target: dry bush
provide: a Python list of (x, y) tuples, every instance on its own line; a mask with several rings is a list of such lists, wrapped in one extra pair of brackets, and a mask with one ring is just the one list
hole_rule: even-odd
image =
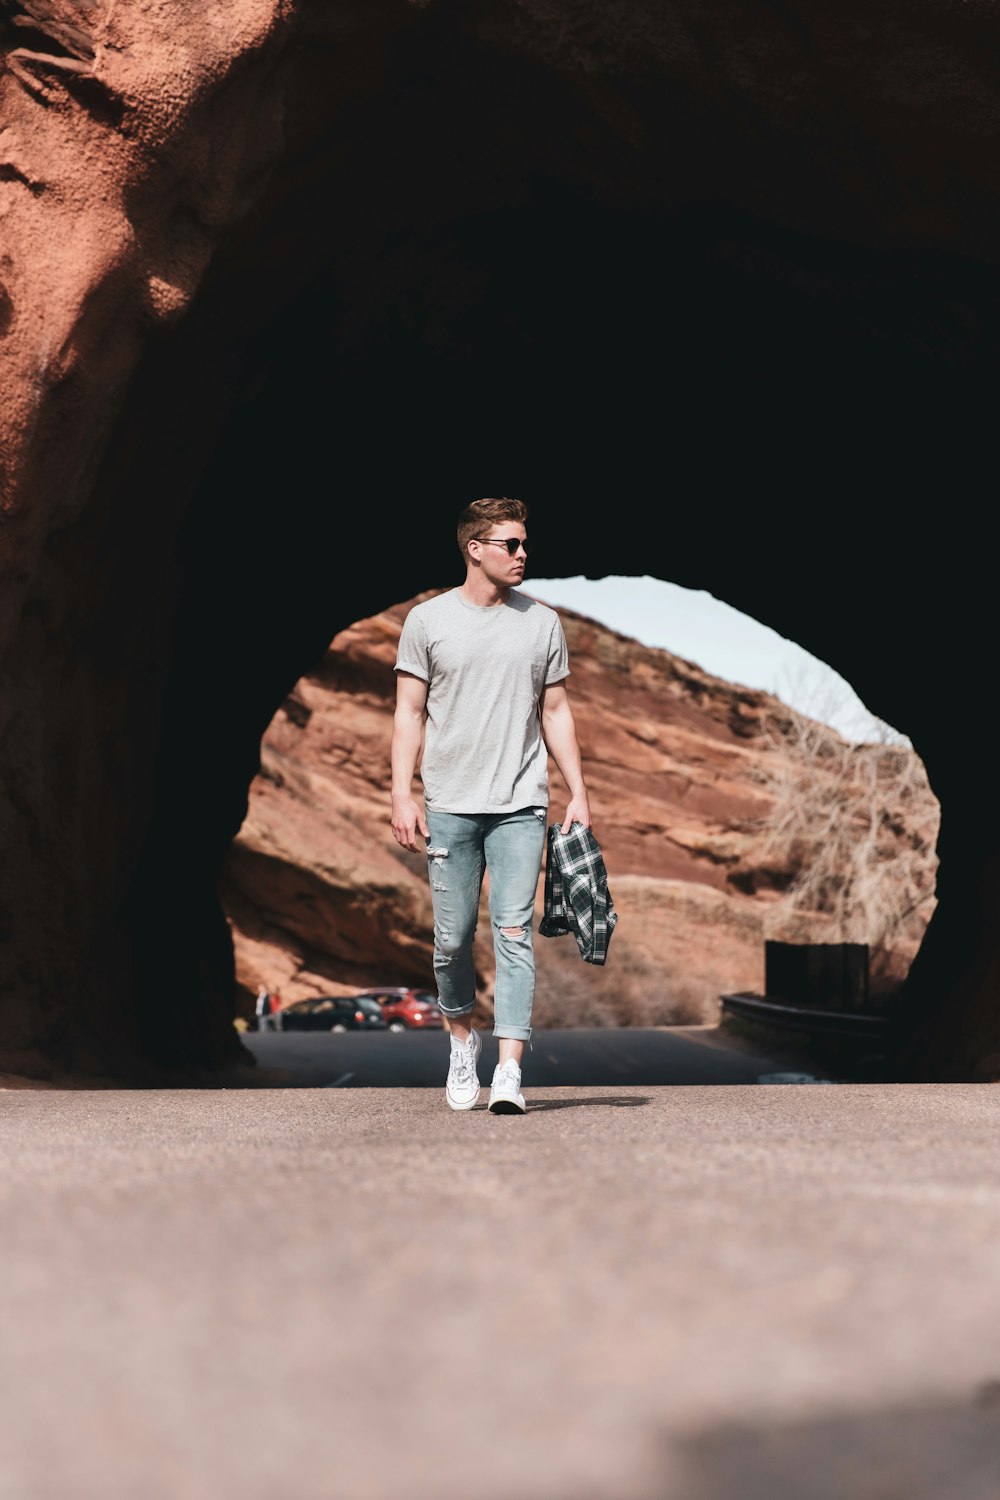
[(595, 966), (583, 962), (572, 934), (556, 938), (535, 937), (536, 979), (533, 1024), (542, 1027), (602, 1027), (700, 1024), (712, 1014), (718, 992), (711, 984), (671, 970), (661, 962), (634, 945), (622, 944), (616, 949), (613, 935), (606, 966)]
[(763, 728), (772, 750), (761, 776), (773, 796), (769, 814), (759, 822), (759, 837), (753, 861), (785, 870), (785, 890), (767, 916), (766, 936), (796, 942), (807, 919), (811, 941), (866, 943), (872, 955), (870, 979), (873, 990), (888, 993), (899, 987), (917, 950), (935, 904), (936, 850), (940, 811), (922, 763), (907, 741), (884, 725), (881, 739), (853, 744), (807, 716), (789, 709), (786, 716), (768, 721)]

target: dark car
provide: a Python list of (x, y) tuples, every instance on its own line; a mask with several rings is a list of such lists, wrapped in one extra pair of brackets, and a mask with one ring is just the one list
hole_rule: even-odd
[(379, 1005), (390, 1030), (396, 1032), (411, 1030), (441, 1029), (444, 1025), (436, 996), (430, 992), (408, 987), (386, 987), (372, 989), (355, 998), (375, 1000)]
[(381, 1006), (375, 1001), (359, 997), (330, 997), (322, 996), (296, 1002), (285, 1007), (281, 1014), (281, 1030), (308, 1030), (341, 1032), (351, 1030), (383, 1030), (388, 1028)]

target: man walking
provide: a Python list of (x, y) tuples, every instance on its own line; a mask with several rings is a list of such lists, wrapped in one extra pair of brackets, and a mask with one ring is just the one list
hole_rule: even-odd
[[(473, 946), (483, 876), (489, 870), (489, 900), (496, 964), (494, 1035), (499, 1039), (499, 1059), (491, 1085), (489, 1108), (492, 1113), (524, 1113), (520, 1064), (530, 1035), (535, 973), (532, 931), (535, 896), (546, 838), (548, 795), (547, 759), (550, 754), (570, 791), (562, 827), (592, 824), (575, 725), (564, 681), (570, 672), (565, 638), (557, 612), (517, 592), (526, 568), (528, 507), (518, 499), (478, 499), (458, 516), (457, 540), (466, 570), (465, 583), (411, 608), (404, 623), (396, 659), (397, 695), (391, 746), (393, 835), (402, 847), (419, 853), (418, 833), (426, 842), (434, 919), (434, 966), (441, 1010), (449, 1021), (451, 1050), (445, 1097), (453, 1110), (473, 1109), (481, 1096), (477, 1068), (482, 1039), (468, 1021), (476, 1003)], [(412, 785), (422, 744), (423, 811)]]

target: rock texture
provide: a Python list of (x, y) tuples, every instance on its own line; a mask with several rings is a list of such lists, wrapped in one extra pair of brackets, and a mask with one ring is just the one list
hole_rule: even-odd
[[(790, 840), (768, 849), (764, 837), (782, 768), (795, 754), (788, 709), (772, 696), (725, 682), (667, 651), (647, 648), (571, 611), (560, 609), (571, 655), (570, 691), (598, 830), (621, 923), (605, 970), (581, 964), (572, 940), (535, 939), (540, 973), (536, 1020), (559, 1024), (716, 1019), (721, 992), (763, 989), (763, 938), (793, 932), (801, 940), (838, 940), (821, 914), (789, 915), (781, 898), (802, 855)], [(385, 983), (433, 987), (431, 914), (425, 860), (399, 848), (389, 832), (389, 746), (395, 691), (393, 665), (408, 601), (353, 625), (336, 636), (314, 669), (297, 683), (263, 736), (260, 771), (251, 784), (247, 817), (224, 868), (220, 891), (232, 925), (242, 1014), (249, 1015), (259, 985), (279, 991), (285, 1001)], [(896, 983), (904, 976), (933, 909), (937, 807), (924, 781), (925, 795), (893, 812), (872, 879), (893, 884), (910, 841), (920, 840), (920, 878), (928, 899), (893, 938)], [(494, 970), (486, 898), (476, 949), (483, 1017), (488, 1016)], [(552, 819), (566, 806), (558, 771), (551, 766)], [(832, 731), (818, 731), (823, 750), (832, 754), (844, 744)], [(818, 779), (833, 777), (821, 756), (809, 770)], [(849, 821), (854, 808), (845, 800), (838, 818)]]
[(550, 573), (651, 572), (723, 597), (832, 662), (878, 712), (912, 736), (945, 809), (938, 909), (910, 981), (909, 1066), (916, 1077), (1000, 1077), (999, 819), (968, 766), (966, 721), (956, 733), (955, 707), (982, 703), (981, 643), (994, 634), (993, 557), (978, 542), (983, 472), (990, 472), (1000, 321), (994, 146), (1000, 110), (991, 70), (997, 18), (991, 5), (795, 3), (770, 10), (599, 0), (373, 0), (362, 6), (276, 0), (0, 0), (0, 843), (0, 1057), (27, 1076), (197, 1077), (245, 1059), (231, 1025), (235, 962), (215, 889), (273, 713), (337, 631), (449, 576), (443, 567), (453, 517), (473, 494), (523, 494)]
[[(0, 181), (2, 344), (0, 590), (0, 822), (5, 856), (0, 908), (6, 960), (1, 980), (6, 1067), (37, 1073), (149, 1074), (165, 1001), (180, 1025), (158, 1063), (214, 1067), (236, 1059), (225, 1015), (232, 963), (218, 947), (226, 936), (207, 890), (182, 903), (190, 938), (178, 943), (176, 973), (153, 956), (163, 919), (143, 861), (169, 868), (170, 853), (143, 854), (154, 816), (157, 746), (162, 739), (179, 583), (174, 551), (184, 503), (173, 448), (182, 449), (181, 471), (199, 449), (199, 432), (183, 424), (168, 438), (124, 414), (139, 362), (188, 309), (216, 245), (253, 204), (282, 140), (280, 59), (287, 12), (273, 0), (243, 0), (237, 5), (114, 4), (107, 0), (26, 0), (1, 6)], [(140, 474), (157, 448), (164, 491)]]

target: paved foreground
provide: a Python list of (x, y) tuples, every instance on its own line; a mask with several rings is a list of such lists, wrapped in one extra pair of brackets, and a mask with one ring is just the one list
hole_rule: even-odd
[(1000, 1492), (1000, 1090), (990, 1085), (779, 1085), (536, 1089), (526, 1118), (449, 1113), (435, 1090), (345, 1089), (0, 1092), (0, 1325), (3, 1331), (0, 1480), (2, 1500), (684, 1500), (989, 1500)]

